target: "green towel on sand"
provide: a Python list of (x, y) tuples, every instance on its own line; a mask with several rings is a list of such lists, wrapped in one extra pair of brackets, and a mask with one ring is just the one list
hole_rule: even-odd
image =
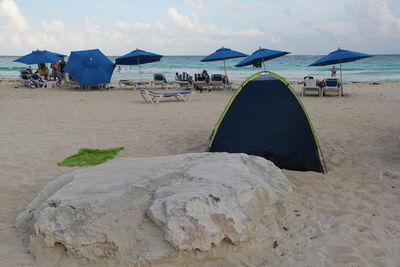
[(104, 150), (98, 149), (91, 149), (83, 148), (79, 150), (79, 153), (66, 158), (63, 161), (56, 163), (60, 166), (71, 166), (69, 167), (78, 166), (91, 166), (100, 164), (110, 159), (113, 159), (118, 153), (120, 151), (124, 149), (124, 147), (119, 147), (111, 149)]

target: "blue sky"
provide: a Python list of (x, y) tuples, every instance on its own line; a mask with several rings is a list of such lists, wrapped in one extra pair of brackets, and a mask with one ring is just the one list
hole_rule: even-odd
[(325, 54), (339, 48), (347, 49), (374, 54), (400, 53), (400, 0), (394, 0), (279, 0), (190, 0), (174, 1), (150, 0), (146, 1), (126, 0), (100, 1), (88, 0), (50, 1), (40, 0), (31, 1), (22, 0), (0, 0), (0, 55), (22, 55), (37, 49), (44, 49), (67, 54), (72, 50), (78, 50), (98, 48), (108, 55), (122, 55), (137, 48), (165, 55), (206, 55), (223, 46), (247, 53), (251, 53), (260, 47), (288, 51), (294, 54)]

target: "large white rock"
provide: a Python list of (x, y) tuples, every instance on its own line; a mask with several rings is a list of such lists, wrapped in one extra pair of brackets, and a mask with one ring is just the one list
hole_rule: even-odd
[[(50, 257), (56, 260), (67, 257), (71, 266), (71, 259), (86, 263), (103, 262), (124, 264), (158, 262), (173, 262), (172, 258), (180, 256), (185, 252), (185, 262), (227, 255), (233, 246), (236, 254), (243, 247), (242, 254), (254, 244), (259, 244), (279, 234), (279, 223), (285, 212), (285, 206), (290, 197), (291, 189), (287, 179), (280, 170), (272, 163), (262, 158), (240, 154), (216, 153), (201, 153), (149, 158), (120, 158), (95, 167), (78, 169), (57, 179), (45, 187), (16, 220), (17, 227), (32, 230), (31, 245), (32, 251), (40, 261)], [(202, 251), (201, 258), (197, 251)]]

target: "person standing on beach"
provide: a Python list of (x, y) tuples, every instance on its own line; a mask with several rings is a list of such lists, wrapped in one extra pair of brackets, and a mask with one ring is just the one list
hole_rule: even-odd
[(62, 80), (66, 79), (65, 75), (64, 68), (66, 64), (65, 59), (64, 61), (64, 57), (62, 57), (58, 67), (59, 67), (60, 76), (60, 80)]
[(50, 67), (52, 71), (51, 76), (49, 77), (53, 77), (55, 81), (56, 80), (59, 79), (59, 62), (53, 62), (50, 66)]
[(334, 65), (331, 70), (331, 77), (336, 77), (336, 69)]

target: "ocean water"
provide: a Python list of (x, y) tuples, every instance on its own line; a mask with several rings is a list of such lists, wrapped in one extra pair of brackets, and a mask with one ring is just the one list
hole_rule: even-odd
[[(375, 82), (384, 81), (400, 81), (400, 55), (378, 55), (357, 61), (342, 64), (342, 73), (344, 82), (357, 81)], [(205, 56), (165, 56), (158, 62), (141, 65), (141, 78), (148, 80), (153, 79), (153, 74), (158, 73), (162, 73), (166, 76), (167, 80), (173, 80), (176, 72), (181, 73), (185, 71), (191, 75), (197, 73), (201, 73), (203, 69), (207, 70), (209, 74), (220, 73), (224, 73), (223, 61), (205, 62), (199, 61)], [(320, 55), (286, 55), (266, 62), (266, 69), (280, 75), (289, 81), (298, 81), (302, 80), (304, 76), (311, 75), (318, 79), (322, 79), (330, 76), (330, 68), (333, 66), (313, 67), (307, 66), (322, 56)], [(262, 70), (250, 66), (239, 68), (233, 67), (244, 58), (226, 60), (227, 75), (231, 81), (242, 81), (257, 72)], [(20, 63), (13, 62), (18, 56), (0, 56), (0, 78), (10, 78), (19, 76), (19, 71), (25, 69), (27, 65)], [(139, 80), (139, 70), (138, 66), (121, 66), (121, 71), (115, 69), (111, 80), (130, 79), (134, 79)], [(116, 57), (110, 56), (109, 58), (114, 62)], [(338, 70), (337, 75), (339, 78), (339, 65), (335, 65)], [(35, 70), (37, 66), (33, 64), (32, 68)]]

